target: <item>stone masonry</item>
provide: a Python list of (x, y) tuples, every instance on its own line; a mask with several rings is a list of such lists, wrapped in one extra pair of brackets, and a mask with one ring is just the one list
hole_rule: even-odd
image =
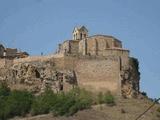
[[(76, 86), (83, 88), (95, 93), (100, 92), (105, 92), (109, 91), (116, 95), (127, 97), (134, 97), (138, 95), (139, 91), (139, 86), (140, 74), (138, 70), (138, 63), (137, 59), (129, 57), (129, 50), (122, 48), (122, 42), (116, 38), (112, 36), (104, 35), (97, 35), (89, 36), (88, 31), (86, 27), (82, 26), (83, 27), (75, 27), (73, 31), (73, 40), (67, 40), (60, 44), (56, 54), (49, 56), (37, 56), (8, 60), (4, 59), (0, 61), (2, 63), (0, 66), (0, 81), (7, 81), (12, 89), (27, 89), (32, 91), (36, 93), (43, 92), (46, 88), (50, 87), (53, 91), (57, 92), (62, 91), (67, 91), (71, 89)], [(7, 66), (2, 64), (7, 64), (7, 62), (11, 62)]]

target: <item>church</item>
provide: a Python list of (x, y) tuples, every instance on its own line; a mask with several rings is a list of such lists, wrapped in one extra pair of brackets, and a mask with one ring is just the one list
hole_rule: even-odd
[(128, 64), (129, 50), (125, 49), (122, 48), (122, 42), (116, 38), (112, 36), (106, 35), (102, 35), (98, 34), (96, 35), (90, 36), (89, 37), (88, 30), (85, 26), (79, 26), (81, 27), (76, 27), (73, 29), (72, 36), (73, 39), (71, 40), (67, 40), (65, 41), (61, 44), (59, 44), (58, 53), (59, 54), (67, 55), (82, 56), (94, 56), (101, 57), (114, 56), (118, 56), (121, 62), (122, 66), (123, 66), (126, 64)]

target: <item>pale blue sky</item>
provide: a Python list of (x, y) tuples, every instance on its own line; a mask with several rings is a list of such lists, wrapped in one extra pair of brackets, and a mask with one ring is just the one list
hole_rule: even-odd
[(45, 54), (53, 53), (57, 47), (58, 43), (59, 43), (66, 39), (71, 39), (71, 33), (74, 26), (81, 25), (85, 25), (89, 29), (90, 35), (97, 34), (101, 34), (112, 35), (119, 39), (123, 42), (123, 46), (131, 51), (130, 54), (135, 57), (139, 59), (140, 64), (141, 80), (141, 90), (147, 92), (150, 97), (160, 97), (160, 35), (160, 0), (0, 0), (0, 42), (9, 47), (15, 47), (27, 51), (32, 55), (38, 55), (42, 52)]

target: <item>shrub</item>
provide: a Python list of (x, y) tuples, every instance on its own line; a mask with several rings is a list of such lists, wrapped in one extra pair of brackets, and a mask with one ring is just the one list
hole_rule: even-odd
[(144, 96), (147, 96), (147, 93), (143, 91), (143, 92), (140, 93)]
[(93, 102), (91, 93), (86, 91), (83, 89), (76, 88), (66, 93), (61, 92), (57, 94), (55, 94), (49, 89), (47, 89), (43, 94), (34, 97), (30, 92), (24, 91), (17, 91), (19, 90), (10, 91), (6, 85), (0, 87), (0, 94), (1, 92), (0, 101), (0, 120), (4, 120), (11, 117), (16, 116), (23, 116), (30, 112), (31, 112), (32, 115), (44, 114), (48, 113), (52, 111), (54, 115), (61, 115), (59, 116), (66, 115), (72, 115), (78, 111), (81, 110), (88, 108), (90, 108)]
[(72, 105), (75, 104), (76, 100), (75, 102), (75, 97), (70, 93), (65, 93), (67, 94), (62, 93), (57, 96), (57, 101), (55, 105), (53, 106), (52, 110), (54, 115), (58, 115), (62, 116), (63, 115), (67, 115), (67, 114), (69, 111), (70, 107), (74, 106)]
[(7, 97), (3, 97), (3, 99), (1, 96), (0, 101), (0, 120), (5, 120), (6, 119), (6, 115), (4, 114), (6, 114), (5, 110), (6, 98)]
[(1, 83), (0, 84), (0, 119), (2, 120), (6, 119), (5, 115), (6, 117), (5, 113), (6, 115), (5, 108), (7, 97), (8, 95), (9, 97), (10, 91), (10, 90), (8, 86), (5, 82)]
[(157, 110), (157, 112), (159, 112), (160, 114), (160, 106)]
[(56, 98), (56, 94), (52, 93), (54, 92), (49, 89), (46, 89), (44, 93), (36, 97), (33, 102), (31, 109), (31, 114), (33, 115), (44, 114), (49, 113), (49, 112), (56, 102), (57, 96)]
[(32, 102), (33, 98), (33, 96), (30, 92), (26, 91), (21, 91), (13, 90), (15, 91), (11, 92), (10, 96), (8, 96), (5, 107), (5, 111), (7, 112), (8, 116), (14, 116), (19, 115), (23, 116), (27, 113), (28, 113), (31, 107)]
[(104, 96), (102, 92), (99, 92), (97, 96), (97, 103), (100, 104), (104, 103)]
[(157, 110), (158, 113), (156, 114), (159, 119), (160, 117), (160, 107), (158, 107)]
[(85, 109), (90, 107), (92, 103), (92, 99), (90, 93), (82, 89), (76, 88), (67, 93), (62, 93), (57, 96), (57, 103), (53, 107), (52, 111), (53, 109), (53, 114), (56, 115), (61, 115), (59, 116), (65, 115), (67, 116), (72, 115), (78, 111), (79, 110)]
[(10, 93), (10, 89), (6, 83), (4, 82), (0, 84), (0, 97), (8, 96)]
[(0, 98), (0, 119), (4, 120), (10, 117), (16, 116), (19, 115), (23, 116), (27, 113), (29, 112), (32, 102), (33, 98), (32, 94), (26, 91), (19, 91), (15, 90), (11, 92), (10, 93), (9, 95), (2, 98)]
[(113, 95), (112, 96), (110, 92), (106, 93), (105, 92), (104, 99), (104, 103), (108, 104), (109, 105), (115, 105), (115, 99)]
[(80, 89), (78, 88), (74, 90), (76, 93), (75, 100), (75, 104), (73, 104), (69, 110), (68, 115), (72, 115), (78, 111), (81, 110), (90, 108), (90, 106), (91, 106), (93, 101), (92, 96), (93, 95), (89, 92), (83, 89)]
[(96, 103), (99, 104), (103, 104), (104, 103), (108, 105), (115, 105), (115, 99), (113, 95), (109, 92), (104, 93), (100, 92), (99, 94), (98, 92)]

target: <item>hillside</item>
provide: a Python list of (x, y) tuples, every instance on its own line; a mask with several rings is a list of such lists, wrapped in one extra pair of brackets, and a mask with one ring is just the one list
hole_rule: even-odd
[[(100, 105), (92, 106), (92, 108), (87, 110), (80, 111), (74, 115), (70, 117), (53, 117), (53, 115), (51, 114), (41, 115), (32, 117), (20, 118), (17, 117), (10, 120), (135, 120), (138, 115), (139, 115), (146, 110), (149, 106), (153, 104), (151, 101), (145, 98), (146, 99), (120, 99), (116, 101), (116, 105), (114, 106)], [(159, 104), (157, 104), (151, 109), (140, 119), (138, 120), (160, 120), (160, 112), (157, 111), (157, 107), (158, 109), (160, 106)]]
[[(98, 35), (89, 36), (87, 28), (84, 26), (79, 27), (75, 27), (72, 34), (73, 36), (73, 40), (66, 40), (58, 45), (58, 49), (54, 55), (42, 56), (44, 55), (38, 56), (18, 55), (20, 54), (12, 49), (9, 53), (7, 48), (1, 46), (0, 57), (0, 83), (3, 83), (0, 87), (0, 119), (5, 120), (9, 118), (13, 120), (90, 120), (134, 120), (150, 106), (154, 103), (153, 102), (140, 94), (140, 76), (138, 59), (130, 56), (130, 50), (126, 49), (122, 47), (122, 42), (113, 36), (97, 34)], [(149, 112), (143, 116), (143, 120), (160, 120), (160, 105), (156, 104)], [(57, 117), (47, 113), (53, 113), (53, 114), (62, 117)], [(20, 117), (12, 118), (16, 116), (23, 116), (24, 118)]]

